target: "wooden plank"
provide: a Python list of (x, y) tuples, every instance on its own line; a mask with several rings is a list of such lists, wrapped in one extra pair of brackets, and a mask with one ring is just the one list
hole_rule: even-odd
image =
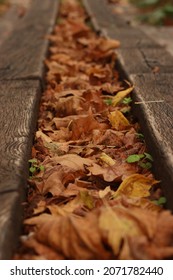
[(96, 1), (88, 0), (83, 0), (84, 4), (90, 15), (93, 20), (93, 24), (96, 25), (98, 31), (99, 27), (103, 34), (110, 38), (120, 40), (121, 45), (119, 49), (116, 51), (118, 55), (120, 69), (122, 67), (127, 74), (150, 73), (157, 67), (163, 73), (173, 73), (173, 57), (167, 52), (166, 52), (164, 47), (162, 47), (153, 40), (146, 35), (146, 34), (136, 27), (130, 26), (127, 23), (122, 17), (114, 14), (111, 9), (112, 6), (107, 4), (107, 0), (94, 0)]
[(154, 75), (146, 74), (139, 75), (131, 75), (130, 77), (135, 87), (135, 91), (133, 95), (134, 102), (138, 102), (133, 107), (135, 115), (138, 117), (143, 132), (145, 136), (145, 139), (150, 151), (154, 158), (154, 172), (157, 179), (161, 180), (161, 184), (164, 193), (167, 199), (167, 207), (173, 211), (173, 195), (171, 185), (172, 187), (173, 179), (173, 126), (172, 122), (173, 118), (173, 74), (158, 74)]
[(83, 0), (83, 3), (87, 11), (90, 16), (93, 23), (94, 27), (96, 30), (100, 30), (103, 34), (104, 35), (108, 36), (108, 37), (120, 40), (121, 44), (121, 48), (134, 48), (142, 46), (145, 47), (159, 47), (159, 45), (153, 40), (140, 30), (130, 25), (128, 21), (126, 21), (126, 19), (119, 15), (113, 13), (111, 5), (108, 5), (107, 0)]
[(47, 52), (48, 46), (48, 40), (46, 37), (46, 35), (50, 34), (53, 28), (56, 18), (58, 10), (59, 2), (58, 0), (42, 0), (40, 5), (40, 0), (35, 0), (31, 2), (30, 7), (27, 12), (18, 25), (16, 26), (11, 35), (4, 43), (1, 47), (0, 52), (0, 80), (21, 79), (40, 79), (42, 80), (44, 68), (43, 62), (45, 58)]
[(158, 43), (162, 46), (166, 48), (166, 49), (173, 57), (173, 27), (171, 26), (161, 26), (157, 27), (153, 26), (150, 26), (146, 28), (146, 26), (141, 25), (140, 28), (145, 34), (151, 38), (152, 38)]
[[(22, 194), (18, 192), (8, 192), (10, 193), (5, 193), (0, 195), (0, 260), (2, 260), (11, 259), (14, 252), (18, 243), (18, 241), (21, 229), (22, 219), (22, 214), (23, 214), (21, 205), (22, 199)], [(22, 185), (20, 187), (21, 189), (25, 187), (26, 186)]]
[(14, 27), (21, 18), (19, 18), (18, 9), (16, 6), (11, 6), (7, 12), (4, 15), (0, 17), (0, 45), (6, 40), (11, 33)]
[(121, 66), (124, 70), (126, 73), (130, 74), (151, 73), (157, 68), (160, 73), (173, 73), (173, 57), (164, 49), (166, 48), (148, 48), (141, 47), (141, 48), (122, 49), (122, 48), (118, 49), (117, 52), (119, 61)]
[(122, 28), (123, 27), (118, 27), (116, 24), (116, 17), (115, 20), (114, 24), (109, 25), (106, 31), (107, 36), (114, 39), (118, 39), (121, 43), (121, 47), (122, 49), (139, 48), (143, 47), (144, 48), (160, 48), (160, 46), (152, 39), (145, 34), (145, 33), (138, 29), (132, 26), (128, 26), (128, 25)]
[(5, 81), (0, 83), (0, 105), (1, 103), (0, 112), (0, 130), (1, 134), (0, 141), (0, 153), (1, 157), (0, 166), (0, 193), (5, 191), (18, 190), (19, 181), (23, 178), (27, 179), (28, 173), (28, 165), (27, 161), (30, 156), (33, 139), (36, 126), (38, 108), (41, 92), (40, 81)]

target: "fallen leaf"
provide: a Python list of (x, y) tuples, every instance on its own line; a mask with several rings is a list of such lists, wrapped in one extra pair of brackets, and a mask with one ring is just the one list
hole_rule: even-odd
[(94, 163), (90, 166), (86, 167), (87, 171), (88, 169), (92, 175), (97, 177), (97, 176), (104, 179), (107, 182), (121, 182), (123, 178), (127, 177), (135, 173), (136, 173), (136, 168), (134, 165), (133, 167), (126, 163), (120, 163), (122, 162), (118, 163), (113, 166), (103, 167), (99, 165)]
[(75, 171), (82, 170), (84, 170), (85, 166), (90, 166), (93, 162), (93, 160), (92, 159), (80, 157), (79, 155), (73, 154), (66, 154), (68, 155), (59, 156), (55, 156), (53, 160), (56, 164), (59, 164), (63, 166), (68, 166), (66, 167), (70, 168)]
[(153, 185), (158, 183), (159, 182), (151, 178), (145, 177), (144, 175), (138, 174), (134, 174), (130, 176), (126, 178), (125, 178), (119, 187), (115, 194), (115, 197), (122, 195), (126, 195), (128, 197), (148, 197), (150, 194), (149, 190), (151, 189)]
[(116, 257), (120, 252), (123, 240), (127, 238), (129, 236), (137, 236), (141, 235), (142, 231), (141, 230), (138, 226), (135, 220), (134, 220), (130, 217), (124, 213), (115, 208), (116, 211), (112, 211), (114, 210), (110, 208), (112, 207), (107, 207), (103, 210), (102, 208), (102, 212), (99, 218), (99, 228), (101, 229), (104, 239), (107, 239), (108, 244), (112, 249)]
[(125, 90), (119, 91), (112, 99), (112, 104), (113, 106), (117, 106), (127, 95), (131, 93), (134, 88), (134, 86), (132, 86), (130, 87)]
[(130, 124), (126, 117), (119, 111), (117, 110), (112, 112), (111, 112), (108, 117), (109, 117), (109, 120), (113, 128), (119, 131), (124, 130), (130, 127)]
[(115, 192), (111, 190), (110, 186), (108, 186), (103, 190), (99, 190), (99, 196), (101, 199), (105, 197), (110, 194), (111, 196), (112, 197), (114, 193)]
[(115, 160), (114, 161), (111, 157), (104, 153), (103, 152), (100, 156), (100, 159), (104, 162), (109, 166), (111, 166), (115, 164), (116, 163)]
[(64, 217), (55, 217), (47, 214), (43, 214), (39, 217), (32, 218), (25, 221), (25, 224), (32, 225), (36, 225), (38, 229), (36, 233), (36, 239), (40, 242), (52, 248), (59, 253), (64, 255), (67, 259), (74, 259), (78, 260), (83, 259), (110, 259), (111, 253), (107, 250), (102, 242), (99, 230), (98, 225), (97, 215), (93, 215), (92, 212), (89, 216), (82, 218), (78, 216), (71, 215)]
[(110, 39), (100, 38), (98, 41), (97, 49), (98, 47), (100, 51), (101, 49), (101, 51), (106, 52), (112, 49), (118, 48), (120, 45), (120, 41), (114, 39)]

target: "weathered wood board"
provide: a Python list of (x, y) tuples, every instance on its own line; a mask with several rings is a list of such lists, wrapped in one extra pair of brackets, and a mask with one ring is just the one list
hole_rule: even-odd
[(0, 259), (10, 259), (17, 244), (19, 238), (22, 221), (22, 208), (21, 203), (25, 194), (26, 190), (28, 174), (28, 160), (31, 156), (31, 152), (37, 121), (37, 116), (41, 94), (44, 83), (44, 62), (48, 49), (49, 44), (47, 36), (51, 33), (57, 16), (59, 4), (60, 0), (33, 0), (25, 15), (19, 20), (17, 20), (12, 33), (0, 47), (0, 135), (0, 154), (1, 158), (0, 165)]
[(123, 68), (126, 73), (130, 74), (151, 73), (156, 70), (160, 72), (161, 73), (173, 73), (173, 58), (163, 47), (157, 48), (152, 47), (154, 48), (133, 48), (125, 49), (121, 48), (116, 51), (118, 55), (118, 58), (122, 68)]
[[(22, 192), (16, 191), (13, 192), (3, 193), (0, 194), (0, 260), (11, 259), (13, 253), (18, 243), (20, 231), (21, 231), (22, 217), (22, 208), (21, 204), (23, 197), (23, 196)], [(26, 186), (22, 185), (21, 184), (20, 188), (24, 188)]]
[(44, 67), (44, 61), (48, 48), (48, 38), (45, 37), (52, 31), (56, 18), (58, 9), (59, 1), (57, 0), (45, 0), (40, 2), (39, 0), (34, 0), (31, 5), (26, 14), (22, 19), (16, 26), (11, 35), (2, 45), (0, 49), (0, 80), (19, 79), (42, 79), (43, 75)]
[(2, 44), (4, 40), (8, 38), (8, 37), (11, 33), (13, 29), (17, 23), (18, 22), (20, 22), (21, 18), (22, 17), (19, 17), (18, 9), (15, 5), (10, 7), (7, 13), (6, 13), (2, 16), (0, 16), (0, 45)]
[(24, 196), (26, 189), (28, 174), (28, 159), (30, 158), (34, 135), (36, 127), (40, 96), (41, 96), (41, 86), (39, 80), (27, 80), (19, 81), (0, 81), (0, 131), (1, 135), (0, 140), (0, 154), (1, 158), (0, 165), (0, 259), (7, 259), (11, 257), (18, 240), (22, 217), (21, 202)]
[(103, 35), (107, 35), (108, 37), (120, 40), (121, 44), (121, 48), (134, 48), (143, 46), (144, 47), (159, 47), (159, 45), (140, 30), (130, 25), (129, 25), (128, 21), (127, 21), (119, 15), (114, 13), (111, 9), (112, 8), (109, 4), (108, 6), (107, 0), (83, 0), (83, 3), (93, 23), (95, 29), (98, 31), (100, 30)]
[[(20, 176), (21, 177), (27, 176), (26, 172), (27, 164), (27, 160), (30, 155), (32, 142), (34, 135), (37, 119), (38, 106), (41, 92), (40, 81), (8, 81), (4, 82), (0, 82), (0, 131), (1, 135), (0, 140), (0, 153), (1, 157), (0, 166), (0, 193), (5, 191), (18, 190), (18, 184), (15, 185), (17, 178), (20, 180)], [(14, 184), (10, 183), (14, 180)]]
[(134, 112), (138, 118), (140, 122), (142, 130), (145, 135), (145, 139), (150, 151), (154, 158), (154, 172), (157, 177), (157, 179), (161, 180), (161, 184), (163, 187), (163, 191), (167, 199), (167, 207), (173, 211), (173, 191), (172, 187), (173, 177), (173, 74), (157, 74), (153, 75), (147, 74), (142, 74), (140, 75), (131, 75), (130, 77), (135, 87), (135, 91), (133, 95), (134, 104), (133, 106)]

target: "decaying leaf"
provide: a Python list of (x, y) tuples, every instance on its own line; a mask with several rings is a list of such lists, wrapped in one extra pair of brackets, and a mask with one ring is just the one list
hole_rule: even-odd
[(56, 162), (56, 164), (59, 164), (63, 166), (66, 166), (76, 171), (79, 170), (84, 170), (85, 165), (86, 166), (90, 166), (93, 162), (92, 159), (83, 158), (77, 155), (73, 154), (66, 154), (68, 155), (59, 156), (55, 156), (54, 158), (54, 162)]
[(127, 238), (129, 236), (139, 236), (142, 232), (140, 228), (138, 226), (135, 220), (128, 216), (123, 215), (120, 213), (122, 212), (117, 209), (117, 213), (112, 209), (109, 207), (105, 207), (105, 208), (101, 213), (100, 217), (99, 218), (99, 226), (105, 239), (107, 239), (108, 244), (112, 249), (115, 256), (119, 254), (122, 244), (123, 240)]
[(151, 178), (146, 177), (140, 174), (134, 174), (130, 176), (126, 178), (125, 178), (119, 187), (115, 194), (115, 198), (116, 197), (123, 194), (124, 195), (125, 195), (128, 197), (146, 197), (150, 195), (150, 194), (149, 190), (151, 189), (153, 185), (158, 183), (159, 182)]
[(100, 50), (105, 52), (111, 50), (109, 49), (114, 49), (119, 47), (120, 46), (120, 42), (117, 40), (110, 39), (100, 38), (98, 42), (98, 45), (97, 48), (98, 46)]
[(114, 161), (111, 157), (104, 153), (102, 153), (100, 157), (100, 159), (104, 162), (109, 166), (111, 166), (115, 164), (115, 159)]
[(117, 110), (114, 111), (109, 114), (109, 120), (113, 128), (119, 131), (124, 130), (130, 127), (130, 124), (126, 117), (119, 111)]
[(112, 104), (113, 106), (117, 106), (127, 95), (131, 93), (134, 88), (134, 86), (132, 86), (130, 87), (125, 90), (119, 91), (112, 99)]
[[(117, 207), (103, 206), (103, 207), (95, 210), (87, 214), (83, 217), (79, 217), (71, 214), (64, 217), (56, 217), (51, 215), (45, 214), (40, 215), (40, 217), (35, 217), (25, 221), (26, 225), (35, 225), (37, 230), (33, 237), (39, 242), (50, 247), (58, 253), (63, 255), (69, 259), (136, 259), (156, 259), (164, 257), (169, 257), (173, 255), (172, 245), (173, 237), (173, 218), (169, 211), (161, 212), (157, 212), (136, 208), (129, 209), (124, 207)], [(159, 226), (165, 225), (164, 230), (160, 234)], [(138, 249), (140, 245), (142, 249)]]

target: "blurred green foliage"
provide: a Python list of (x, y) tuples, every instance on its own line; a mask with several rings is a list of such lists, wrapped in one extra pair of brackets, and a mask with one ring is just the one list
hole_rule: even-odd
[(140, 0), (142, 1), (136, 0), (129, 0), (130, 2), (140, 9), (140, 14), (138, 17), (141, 21), (146, 22), (150, 24), (161, 25), (173, 25), (173, 0)]

